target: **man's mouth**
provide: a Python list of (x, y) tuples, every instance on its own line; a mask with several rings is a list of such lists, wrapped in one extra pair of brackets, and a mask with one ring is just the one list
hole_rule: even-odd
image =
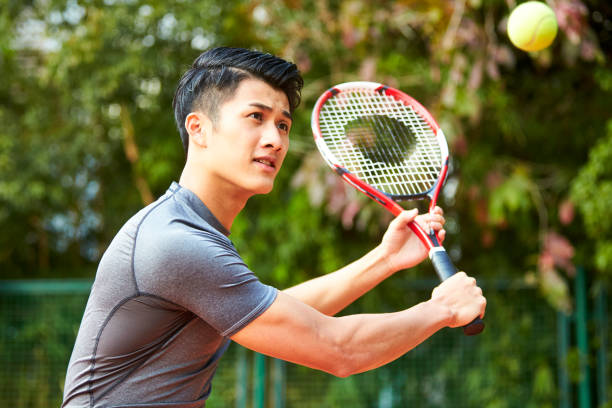
[(255, 161), (271, 167), (275, 169), (275, 165), (274, 161), (267, 159), (261, 158), (257, 158), (253, 160)]

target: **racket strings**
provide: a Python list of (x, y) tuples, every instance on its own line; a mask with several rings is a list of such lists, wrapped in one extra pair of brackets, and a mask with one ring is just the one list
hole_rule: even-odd
[(419, 115), (412, 107), (392, 97), (369, 90), (354, 89), (342, 92), (327, 100), (320, 110), (319, 125), (324, 142), (338, 163), (367, 183), (388, 194), (400, 196), (414, 196), (423, 195), (434, 186), (438, 178), (442, 164), (441, 151), (436, 135), (426, 120)]

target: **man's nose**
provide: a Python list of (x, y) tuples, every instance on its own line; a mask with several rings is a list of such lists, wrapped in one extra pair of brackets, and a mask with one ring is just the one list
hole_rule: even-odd
[(261, 141), (262, 145), (267, 147), (271, 147), (276, 150), (282, 149), (283, 145), (283, 138), (281, 132), (278, 128), (275, 123), (269, 123), (264, 128), (262, 137)]

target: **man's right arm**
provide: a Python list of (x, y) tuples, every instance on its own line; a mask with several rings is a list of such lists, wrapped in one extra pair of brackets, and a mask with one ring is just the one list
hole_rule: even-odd
[(373, 369), (395, 360), (422, 342), (444, 326), (457, 327), (470, 323), (477, 315), (483, 316), (486, 302), (474, 280), (462, 272), (448, 279), (435, 289), (430, 300), (403, 311), (385, 314), (363, 314), (338, 317), (327, 316), (311, 307), (281, 292), (271, 306), (261, 315), (232, 337), (234, 341), (252, 350), (274, 357), (324, 371), (342, 377)]

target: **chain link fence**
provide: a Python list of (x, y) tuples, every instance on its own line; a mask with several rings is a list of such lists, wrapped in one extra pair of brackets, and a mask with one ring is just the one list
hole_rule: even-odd
[[(400, 359), (382, 368), (346, 378), (339, 378), (303, 367), (264, 357), (232, 344), (220, 364), (207, 407), (265, 408), (364, 407), (392, 408), (397, 407), (584, 407), (582, 383), (585, 370), (590, 373), (590, 406), (605, 406), (610, 390), (607, 363), (610, 354), (608, 316), (610, 307), (604, 294), (593, 300), (592, 320), (589, 324), (591, 344), (589, 367), (581, 367), (581, 351), (574, 346), (576, 317), (566, 316), (552, 309), (532, 287), (498, 283), (484, 286), (488, 301), (485, 332), (479, 336), (465, 337), (459, 329), (444, 329)], [(60, 406), (66, 368), (91, 285), (91, 281), (0, 281), (0, 407), (43, 408)], [(432, 282), (417, 282), (403, 289), (407, 305), (427, 299)]]

